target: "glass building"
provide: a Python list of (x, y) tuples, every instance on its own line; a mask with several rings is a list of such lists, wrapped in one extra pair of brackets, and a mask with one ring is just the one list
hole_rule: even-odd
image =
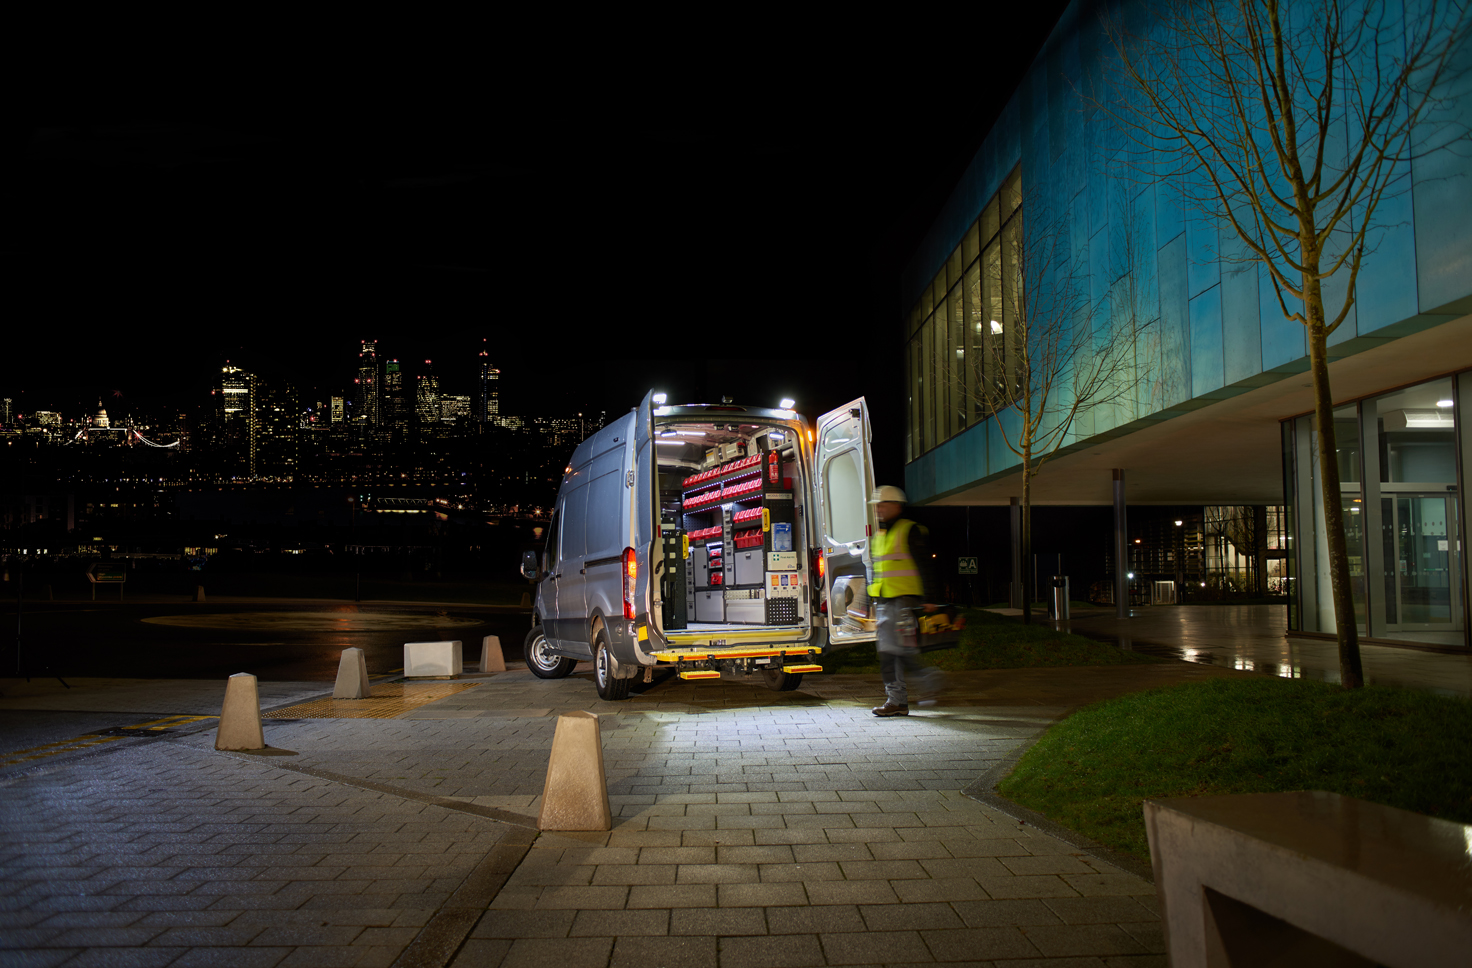
[[(1354, 401), (1336, 409), (1334, 435), (1356, 619), (1361, 635), (1442, 645), (1466, 645), (1468, 628), (1461, 477), (1467, 437), (1472, 372), (1461, 372)], [(1290, 497), (1290, 630), (1332, 634), (1335, 628), (1327, 555), (1318, 435), (1311, 413), (1282, 421), (1285, 492)]]
[[(1080, 95), (1107, 85), (1114, 54), (1102, 16), (1147, 31), (1146, 3), (1075, 0), (1064, 13), (905, 266), (896, 314), (907, 408), (905, 489), (915, 504), (1006, 505), (1021, 495), (1020, 459), (1014, 451), (1021, 409), (1009, 404), (1027, 357), (1046, 350), (1024, 321), (1037, 277), (1077, 289), (1077, 317), (1119, 357), (1116, 392), (1072, 421), (1032, 488), (1033, 505), (1111, 505), (1115, 478), (1125, 483), (1129, 505), (1285, 509), (1267, 527), (1283, 544), (1244, 563), (1227, 543), (1201, 545), (1223, 582), (1290, 591), (1291, 629), (1308, 635), (1332, 632), (1305, 327), (1286, 316), (1271, 279), (1215, 210), (1190, 203), (1191, 185), (1171, 164), (1124, 163), (1131, 142), (1122, 122)], [(1399, 163), (1372, 221), (1348, 316), (1329, 339), (1329, 369), (1358, 620), (1366, 636), (1442, 646), (1467, 647), (1469, 626), (1460, 477), (1466, 451), (1463, 383), (1472, 361), (1472, 151), (1427, 149)], [(1472, 130), (1472, 42), (1452, 48), (1450, 77), (1432, 121), (1413, 132), (1418, 145), (1440, 132)], [(1054, 235), (1046, 266), (1035, 274), (1027, 266), (1044, 228)], [(1326, 303), (1337, 307), (1348, 290), (1347, 272), (1325, 281)], [(1424, 8), (1391, 2), (1392, 22), (1417, 24)], [(1238, 526), (1225, 518), (1214, 526), (1225, 536)]]

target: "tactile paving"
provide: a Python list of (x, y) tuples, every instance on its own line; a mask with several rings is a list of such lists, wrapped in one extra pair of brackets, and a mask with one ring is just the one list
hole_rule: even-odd
[(264, 718), (281, 719), (321, 719), (354, 718), (393, 719), (409, 711), (478, 685), (472, 682), (434, 682), (430, 683), (376, 683), (372, 685), (372, 697), (363, 699), (319, 699), (262, 713)]

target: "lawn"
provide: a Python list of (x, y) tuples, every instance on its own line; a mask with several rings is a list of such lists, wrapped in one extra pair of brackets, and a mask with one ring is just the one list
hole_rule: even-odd
[(1149, 856), (1141, 802), (1149, 798), (1321, 789), (1464, 823), (1472, 822), (1472, 701), (1380, 686), (1348, 691), (1329, 684), (1264, 677), (1209, 680), (1128, 695), (1083, 708), (1050, 729), (997, 788), (1004, 796), (1106, 845), (1145, 859)]
[[(948, 671), (1020, 668), (1051, 666), (1088, 666), (1169, 661), (1123, 650), (1113, 645), (1054, 630), (1044, 620), (1026, 626), (1017, 618), (979, 610), (965, 610), (966, 631), (958, 648), (928, 653), (927, 657), (934, 665)], [(821, 660), (826, 672), (876, 673), (880, 670), (874, 645), (863, 645), (832, 653)]]

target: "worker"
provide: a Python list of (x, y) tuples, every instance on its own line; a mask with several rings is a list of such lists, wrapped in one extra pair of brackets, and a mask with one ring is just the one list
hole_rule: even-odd
[(876, 717), (907, 716), (909, 711), (907, 679), (913, 679), (922, 705), (934, 702), (944, 679), (940, 670), (920, 664), (915, 609), (923, 607), (928, 612), (937, 609), (929, 562), (927, 529), (903, 516), (907, 497), (899, 487), (885, 485), (877, 488), (869, 503), (875, 505), (881, 531), (872, 542), (873, 580), (867, 588), (871, 600), (875, 605), (877, 622), (877, 649), (886, 696), (884, 704), (871, 710)]

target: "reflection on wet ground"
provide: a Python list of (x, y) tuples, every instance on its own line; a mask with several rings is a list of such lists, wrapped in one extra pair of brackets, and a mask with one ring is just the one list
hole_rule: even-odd
[[(1182, 605), (1133, 608), (1129, 619), (1122, 620), (1105, 611), (1076, 614), (1061, 626), (1067, 630), (1139, 652), (1286, 678), (1307, 678), (1336, 683), (1340, 681), (1337, 644), (1329, 640), (1288, 637), (1286, 608), (1272, 605)], [(1472, 654), (1448, 654), (1362, 643), (1360, 649), (1367, 683), (1392, 685), (1472, 698)]]
[(480, 624), (479, 618), (451, 616), (446, 613), (416, 614), (404, 612), (363, 612), (346, 605), (342, 610), (302, 612), (269, 612), (259, 611), (230, 613), (163, 615), (141, 618), (145, 623), (193, 628), (275, 630), (314, 632), (367, 632), (409, 629), (460, 627)]

